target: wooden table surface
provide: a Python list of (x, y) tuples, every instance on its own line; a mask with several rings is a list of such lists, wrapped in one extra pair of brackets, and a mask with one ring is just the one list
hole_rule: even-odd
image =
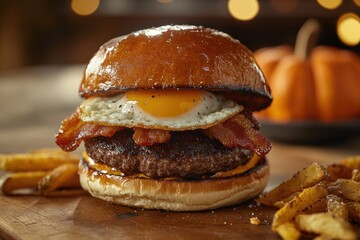
[[(114, 238), (133, 239), (196, 239), (204, 238), (209, 239), (280, 239), (269, 230), (274, 210), (258, 206), (251, 201), (240, 205), (212, 211), (189, 213), (175, 213), (160, 211), (139, 210), (111, 204), (92, 198), (87, 194), (82, 194), (77, 196), (57, 198), (47, 198), (35, 196), (19, 196), (9, 197), (0, 195), (0, 239), (110, 239)], [(79, 84), (84, 66), (45, 66), (0, 73), (0, 153), (7, 153), (24, 152), (35, 148), (56, 147), (53, 137), (62, 119), (72, 113), (81, 101), (77, 94)], [(315, 161), (325, 165), (337, 162), (350, 155), (360, 154), (360, 133), (359, 137), (328, 145), (296, 145), (285, 143), (273, 142), (273, 148), (268, 157), (271, 169), (271, 176), (267, 189), (270, 189), (302, 168)], [(249, 220), (251, 216), (256, 216), (262, 221), (259, 226), (249, 224)]]

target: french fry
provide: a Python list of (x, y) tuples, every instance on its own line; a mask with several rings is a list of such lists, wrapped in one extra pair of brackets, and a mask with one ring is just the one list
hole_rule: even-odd
[(327, 190), (321, 186), (315, 184), (315, 186), (304, 189), (299, 195), (289, 202), (284, 205), (284, 206), (275, 213), (272, 225), (273, 232), (277, 230), (275, 229), (282, 224), (290, 221), (297, 215), (314, 203), (327, 195)]
[(351, 180), (358, 182), (360, 182), (360, 170), (358, 169), (354, 169), (352, 172)]
[(330, 193), (340, 196), (346, 199), (357, 201), (360, 201), (360, 183), (352, 180), (344, 179), (339, 179), (329, 185), (328, 189)]
[(360, 155), (355, 155), (357, 156), (351, 156), (343, 160), (342, 160), (341, 164), (345, 166), (352, 169), (360, 169)]
[(326, 196), (327, 205), (327, 209), (328, 213), (337, 218), (342, 218), (340, 219), (348, 220), (348, 215), (349, 215), (347, 206), (341, 198), (335, 195), (331, 194), (330, 194)]
[(300, 192), (297, 192), (284, 199), (282, 199), (274, 203), (273, 206), (279, 208), (283, 207), (285, 204), (289, 202), (294, 198), (300, 194)]
[(61, 154), (59, 155), (64, 154), (70, 154), (68, 153), (63, 151), (62, 149), (58, 148), (41, 148), (37, 149), (34, 149), (28, 152), (31, 154)]
[(332, 164), (327, 167), (327, 171), (329, 176), (329, 180), (331, 181), (335, 181), (340, 178), (345, 179), (350, 179), (352, 176), (352, 169), (340, 164)]
[(292, 222), (287, 222), (280, 225), (276, 228), (276, 232), (280, 235), (282, 239), (287, 240), (296, 240), (300, 238), (301, 234), (300, 232)]
[(349, 214), (349, 216), (351, 220), (356, 222), (360, 222), (360, 202), (356, 201), (349, 200), (345, 200), (345, 202), (348, 208)]
[(4, 154), (0, 155), (0, 170), (10, 171), (13, 172), (5, 176), (1, 185), (1, 190), (4, 194), (8, 194), (12, 193), (16, 190), (27, 188), (31, 188), (41, 190), (37, 193), (44, 195), (56, 195), (63, 196), (65, 192), (67, 195), (69, 191), (61, 191), (54, 193), (57, 188), (76, 189), (72, 192), (79, 191), (81, 188), (79, 178), (77, 174), (78, 167), (77, 166), (80, 157), (76, 155), (68, 153), (56, 148), (46, 148), (30, 151), (32, 152), (21, 154)]
[(76, 189), (81, 188), (80, 179), (79, 174), (78, 176), (77, 171), (75, 175), (74, 173), (71, 178), (70, 176), (67, 181), (64, 182), (63, 186), (60, 186), (68, 189)]
[(310, 214), (314, 213), (325, 212), (327, 209), (327, 202), (326, 197), (324, 197), (320, 199), (306, 208), (303, 212), (305, 214)]
[[(360, 222), (360, 155), (345, 159), (342, 164), (333, 164), (328, 166), (326, 170), (321, 166), (317, 164), (313, 164), (294, 175), (290, 180), (284, 182), (264, 196), (260, 197), (259, 202), (264, 205), (281, 207), (274, 215), (272, 226), (272, 230), (278, 233), (282, 239), (299, 239), (301, 236), (301, 232), (306, 232), (320, 234), (314, 239), (319, 240), (342, 239), (357, 239), (357, 234), (354, 230), (349, 220)], [(304, 186), (310, 186), (305, 189)]]
[(27, 188), (36, 188), (39, 180), (43, 178), (47, 173), (46, 171), (35, 171), (31, 172), (24, 172), (10, 173), (4, 176), (3, 182), (1, 186), (1, 191), (5, 194), (9, 194), (16, 190)]
[(312, 240), (334, 240), (330, 237), (325, 235), (320, 235), (316, 237)]
[(261, 204), (269, 206), (273, 206), (273, 204), (283, 199), (285, 199), (295, 193), (301, 191), (306, 188), (313, 186), (323, 180), (326, 176), (326, 169), (318, 163), (313, 163), (307, 167), (297, 173), (290, 179), (282, 183), (271, 191), (265, 195), (259, 198), (258, 200)]
[(353, 240), (357, 239), (357, 235), (353, 228), (351, 224), (345, 220), (341, 218), (337, 218), (329, 213), (319, 213), (315, 214), (308, 215), (304, 214), (297, 215), (296, 220), (297, 224), (302, 231), (328, 236), (334, 239), (340, 239)]
[(65, 187), (80, 187), (79, 178), (77, 174), (78, 168), (76, 164), (68, 163), (67, 164), (63, 164), (59, 166), (51, 171), (41, 179), (39, 180), (38, 185), (38, 189), (41, 193), (45, 195), (54, 190)]
[(79, 161), (80, 157), (76, 155), (64, 152), (60, 152), (55, 150), (53, 152), (44, 150), (38, 152), (19, 154), (4, 154), (0, 155), (0, 170), (16, 172), (37, 171), (44, 171), (53, 169), (58, 166), (65, 163), (76, 163)]

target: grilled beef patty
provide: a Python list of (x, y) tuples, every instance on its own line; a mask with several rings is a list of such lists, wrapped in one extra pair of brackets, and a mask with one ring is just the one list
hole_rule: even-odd
[(171, 132), (171, 139), (168, 143), (157, 144), (150, 146), (140, 146), (134, 143), (132, 138), (133, 130), (118, 131), (113, 137), (96, 137), (85, 140), (85, 147), (88, 154), (94, 161), (105, 164), (123, 172), (126, 175), (142, 173), (152, 178), (178, 177), (186, 179), (198, 179), (215, 174), (216, 172), (229, 170), (246, 163), (252, 157), (253, 153), (251, 150), (239, 148), (226, 148), (218, 141), (210, 138), (200, 131), (187, 131)]

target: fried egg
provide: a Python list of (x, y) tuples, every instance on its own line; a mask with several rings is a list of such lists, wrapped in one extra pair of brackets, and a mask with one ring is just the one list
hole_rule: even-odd
[(201, 128), (204, 129), (216, 124), (222, 122), (240, 112), (244, 107), (221, 96), (207, 91), (199, 90), (174, 90), (145, 90), (131, 91), (111, 97), (92, 97), (84, 101), (79, 107), (80, 117), (82, 121), (114, 126), (135, 127), (169, 130), (192, 130)]

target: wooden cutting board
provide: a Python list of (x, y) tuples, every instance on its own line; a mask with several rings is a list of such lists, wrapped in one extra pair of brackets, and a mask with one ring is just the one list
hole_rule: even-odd
[[(50, 198), (35, 196), (6, 196), (0, 195), (0, 239), (168, 239), (278, 239), (277, 235), (271, 232), (271, 221), (274, 209), (257, 206), (253, 200), (237, 206), (211, 211), (182, 213), (133, 209), (108, 203), (91, 197), (86, 193), (80, 196), (58, 198)], [(250, 217), (259, 217), (261, 225), (250, 225)]]
[[(139, 209), (135, 209), (108, 203), (91, 197), (85, 193), (79, 196), (50, 198), (35, 196), (15, 196), (11, 197), (0, 195), (0, 239), (80, 239), (160, 239), (172, 240), (183, 239), (189, 240), (196, 239), (260, 239), (264, 240), (281, 239), (271, 231), (271, 219), (276, 209), (256, 205), (253, 200), (236, 206), (210, 211), (181, 213)], [(259, 226), (250, 224), (250, 217), (258, 217), (261, 222)], [(314, 236), (306, 235), (301, 239), (312, 239)], [(358, 232), (360, 235), (360, 227), (356, 226)]]

